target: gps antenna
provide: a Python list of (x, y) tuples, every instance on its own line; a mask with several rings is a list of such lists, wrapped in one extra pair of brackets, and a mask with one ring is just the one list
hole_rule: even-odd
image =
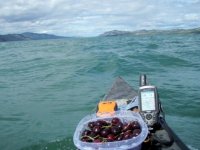
[(143, 86), (147, 85), (147, 79), (145, 74), (141, 74), (143, 75), (140, 75), (140, 87)]

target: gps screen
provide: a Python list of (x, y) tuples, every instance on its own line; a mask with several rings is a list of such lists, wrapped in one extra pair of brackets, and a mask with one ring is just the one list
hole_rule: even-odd
[(142, 111), (151, 111), (156, 109), (155, 106), (155, 95), (154, 91), (150, 90), (149, 91), (145, 90), (146, 91), (141, 91), (141, 105)]

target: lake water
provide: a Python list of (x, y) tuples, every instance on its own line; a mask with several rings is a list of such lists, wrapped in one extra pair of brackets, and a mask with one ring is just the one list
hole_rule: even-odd
[(169, 125), (177, 134), (190, 148), (195, 150), (200, 148), (200, 132), (199, 128), (200, 120), (200, 40), (200, 34), (164, 34), (158, 35), (153, 35), (122, 36), (106, 37), (78, 38), (72, 38), (57, 40), (24, 41), (14, 42), (0, 43), (0, 148), (6, 150), (17, 149), (29, 150), (58, 149), (75, 150), (72, 139), (75, 128), (80, 119), (92, 111), (96, 107), (97, 103), (109, 89), (117, 76), (121, 76), (136, 89), (139, 87), (139, 74), (146, 73), (150, 82), (158, 87), (160, 96)]

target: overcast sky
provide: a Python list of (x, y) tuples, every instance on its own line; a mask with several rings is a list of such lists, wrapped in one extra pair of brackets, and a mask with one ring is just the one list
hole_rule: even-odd
[(0, 0), (0, 34), (17, 33), (27, 32), (46, 33), (67, 36), (95, 36), (106, 31), (113, 30), (118, 30), (131, 31), (143, 29), (163, 29), (186, 28), (191, 28), (200, 27), (200, 0)]

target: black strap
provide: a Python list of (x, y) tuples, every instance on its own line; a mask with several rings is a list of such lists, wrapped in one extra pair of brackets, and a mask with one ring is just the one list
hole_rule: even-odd
[(169, 137), (169, 141), (164, 141), (166, 142), (161, 141), (158, 139), (156, 139), (160, 144), (168, 147), (172, 145), (174, 143), (174, 139), (172, 135), (170, 134), (170, 130), (164, 119), (165, 118), (160, 117), (162, 118), (159, 118), (160, 125), (161, 125), (163, 129), (165, 129)]
[(167, 133), (169, 138), (169, 141), (162, 141), (159, 139), (155, 137), (153, 139), (161, 145), (163, 145), (167, 147), (169, 147), (174, 143), (174, 139), (172, 135), (170, 133), (171, 131), (166, 123), (165, 118), (165, 114), (162, 108), (161, 101), (159, 101), (159, 110), (160, 110), (159, 112), (160, 116), (158, 120), (159, 120), (159, 123), (164, 130), (166, 130)]

